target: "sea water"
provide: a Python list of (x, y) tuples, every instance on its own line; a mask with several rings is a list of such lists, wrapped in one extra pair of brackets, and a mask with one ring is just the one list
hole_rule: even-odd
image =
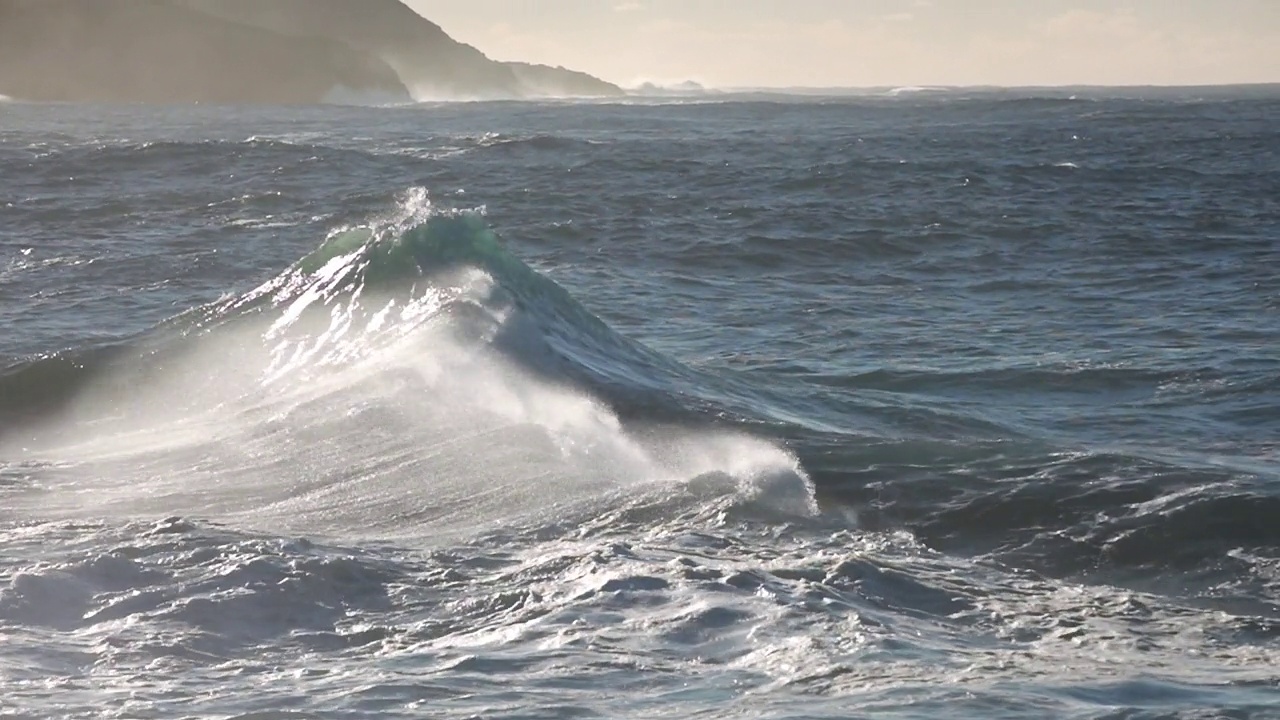
[(1252, 89), (927, 91), (818, 96), (734, 95), (605, 103), (499, 103), (277, 108), (2, 105), (0, 122), (0, 717), (31, 718), (759, 717), (764, 718), (1280, 718), (1280, 90)]

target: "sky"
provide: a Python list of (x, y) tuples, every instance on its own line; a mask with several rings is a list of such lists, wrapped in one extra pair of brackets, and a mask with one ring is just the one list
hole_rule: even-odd
[(496, 60), (519, 60), (571, 67), (629, 87), (647, 81), (663, 84), (691, 80), (713, 87), (856, 87), (952, 85), (1194, 85), (1280, 81), (1280, 0), (403, 0), (458, 40), (474, 45)]

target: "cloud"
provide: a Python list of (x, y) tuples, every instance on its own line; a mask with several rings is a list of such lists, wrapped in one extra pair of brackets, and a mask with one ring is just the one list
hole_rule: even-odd
[(626, 13), (639, 11), (644, 9), (644, 5), (639, 2), (623, 2), (614, 6), (614, 11), (620, 13)]

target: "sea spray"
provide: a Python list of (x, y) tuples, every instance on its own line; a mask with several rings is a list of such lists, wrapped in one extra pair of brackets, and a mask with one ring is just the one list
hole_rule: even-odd
[[(317, 533), (366, 531), (391, 536), (427, 533), (442, 536), (547, 513), (587, 512), (616, 493), (722, 475), (731, 482), (719, 492), (761, 499), (802, 515), (816, 512), (811, 484), (795, 458), (775, 444), (737, 432), (655, 423), (628, 424), (577, 378), (624, 364), (617, 373), (674, 372), (676, 363), (646, 364), (657, 354), (616, 334), (561, 287), (518, 261), (475, 213), (435, 212), (423, 193), (409, 192), (397, 212), (360, 226), (335, 230), (320, 247), (268, 282), (168, 321), (136, 344), (155, 351), (124, 354), (152, 367), (107, 369), (73, 406), (74, 425), (53, 423), (43, 453), (105, 477), (77, 481), (97, 497), (90, 513), (192, 513), (265, 527), (291, 527)], [(74, 504), (59, 511), (80, 514), (87, 509)]]

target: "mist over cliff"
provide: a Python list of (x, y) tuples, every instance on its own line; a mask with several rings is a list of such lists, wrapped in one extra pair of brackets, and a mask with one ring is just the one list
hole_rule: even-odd
[(395, 0), (0, 0), (0, 94), (26, 100), (130, 102), (310, 103), (357, 97), (383, 102), (416, 99), (502, 99), (623, 94), (618, 87), (588, 75), (559, 68), (493, 61), (476, 48), (454, 41), (441, 28)]
[(452, 40), (441, 27), (419, 15), (398, 0), (172, 0), (187, 7), (230, 20), (284, 34), (335, 38), (355, 48), (372, 53), (395, 69), (406, 86), (417, 98), (502, 98), (621, 95), (621, 88), (586, 74), (548, 66), (493, 61), (475, 47)]

